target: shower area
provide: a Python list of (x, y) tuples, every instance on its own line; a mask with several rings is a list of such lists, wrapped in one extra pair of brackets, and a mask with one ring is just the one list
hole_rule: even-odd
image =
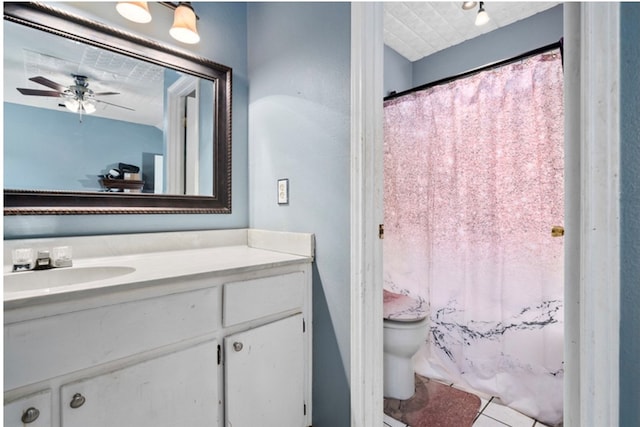
[(430, 322), (428, 338), (414, 359), (417, 374), (455, 384), (500, 398), (505, 405), (553, 426), (563, 420), (563, 245), (562, 233), (564, 196), (563, 179), (563, 81), (561, 48), (558, 43), (502, 63), (387, 98), (384, 104), (384, 203), (385, 207), (384, 286), (386, 290), (411, 296), (429, 308)]

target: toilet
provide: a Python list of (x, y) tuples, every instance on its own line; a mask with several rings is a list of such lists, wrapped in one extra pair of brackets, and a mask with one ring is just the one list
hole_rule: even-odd
[(415, 379), (412, 358), (427, 337), (429, 321), (427, 308), (425, 303), (404, 295), (384, 290), (383, 327), (384, 369), (384, 383), (383, 387), (384, 397), (405, 400), (411, 398), (415, 392)]

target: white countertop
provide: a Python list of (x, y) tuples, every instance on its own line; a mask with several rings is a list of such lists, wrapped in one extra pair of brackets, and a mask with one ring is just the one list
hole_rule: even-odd
[[(4, 289), (4, 310), (59, 301), (77, 296), (100, 294), (114, 290), (132, 289), (151, 286), (156, 283), (178, 278), (212, 277), (307, 262), (313, 261), (313, 234), (305, 234), (256, 231), (253, 235), (250, 231), (247, 244), (209, 247), (199, 247), (188, 249), (102, 256), (74, 259), (73, 266), (41, 271), (11, 272), (6, 264), (4, 275), (31, 275), (35, 280), (57, 270), (79, 269), (90, 267), (130, 267), (135, 271), (113, 277), (61, 286), (41, 287), (35, 289), (13, 290)], [(293, 253), (286, 253), (287, 241), (305, 241), (304, 251), (294, 247)]]
[[(130, 267), (135, 268), (133, 272), (111, 278), (62, 286), (9, 292), (5, 288), (4, 295), (5, 309), (10, 308), (7, 303), (28, 300), (42, 304), (44, 297), (59, 294), (67, 294), (101, 288), (106, 288), (126, 285), (132, 288), (136, 284), (166, 279), (172, 279), (204, 274), (211, 275), (238, 273), (257, 269), (281, 266), (293, 263), (310, 262), (311, 258), (301, 256), (242, 246), (161, 252), (146, 254), (75, 260), (73, 267), (65, 267), (64, 269), (77, 269), (87, 267), (107, 266)], [(31, 275), (36, 281), (38, 276), (45, 276), (53, 270), (6, 273), (13, 275)]]

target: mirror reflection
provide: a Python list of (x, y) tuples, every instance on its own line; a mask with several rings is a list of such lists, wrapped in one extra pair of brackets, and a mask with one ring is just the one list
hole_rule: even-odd
[(4, 21), (4, 186), (8, 189), (97, 192), (132, 192), (160, 194), (212, 196), (214, 192), (214, 149), (216, 88), (214, 82), (24, 26), (16, 23)]

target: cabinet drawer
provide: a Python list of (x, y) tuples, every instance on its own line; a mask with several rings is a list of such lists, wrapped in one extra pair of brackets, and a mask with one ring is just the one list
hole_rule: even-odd
[(7, 390), (146, 351), (214, 331), (219, 327), (219, 291), (215, 288), (199, 290), (70, 313), (6, 325), (4, 331), (5, 365), (13, 368), (5, 371), (4, 383)]
[(302, 308), (304, 300), (305, 284), (305, 275), (303, 271), (287, 274), (236, 282), (226, 283), (223, 289), (223, 323), (225, 327), (270, 315), (275, 314), (298, 308)]
[[(51, 389), (46, 390), (15, 400), (4, 405), (4, 421), (3, 425), (6, 427), (22, 427), (26, 426), (33, 427), (51, 427)], [(31, 416), (31, 420), (25, 418), (25, 422), (21, 421), (27, 410), (31, 410), (33, 414), (38, 414)]]

